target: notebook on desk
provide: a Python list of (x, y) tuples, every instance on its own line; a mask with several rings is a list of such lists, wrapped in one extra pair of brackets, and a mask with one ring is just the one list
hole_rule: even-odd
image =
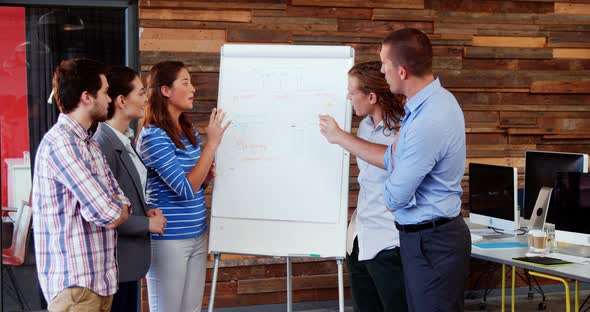
[(573, 262), (570, 262), (555, 258), (542, 256), (534, 256), (530, 257), (517, 257), (512, 259), (525, 262), (529, 262), (537, 264), (546, 265), (555, 265), (570, 264)]
[(512, 248), (524, 248), (529, 246), (526, 244), (521, 243), (517, 242), (483, 242), (481, 243), (473, 243), (472, 246), (483, 249), (493, 249)]

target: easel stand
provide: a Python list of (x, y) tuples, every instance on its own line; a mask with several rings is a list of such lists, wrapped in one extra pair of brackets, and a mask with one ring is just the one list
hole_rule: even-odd
[[(208, 308), (208, 312), (213, 312), (217, 278), (218, 271), (221, 252), (212, 252), (214, 256), (213, 278), (212, 279), (211, 291)], [(343, 258), (339, 257), (340, 258), (336, 258), (338, 269), (338, 281), (339, 303), (339, 311), (344, 312), (344, 297), (343, 274)], [(286, 259), (287, 271), (287, 312), (292, 312), (292, 274), (291, 257), (287, 255)]]

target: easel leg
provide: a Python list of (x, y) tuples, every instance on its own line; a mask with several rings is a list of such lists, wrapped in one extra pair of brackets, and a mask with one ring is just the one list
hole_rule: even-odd
[(343, 260), (344, 259), (341, 258), (337, 259), (338, 271), (338, 280), (339, 300), (339, 310), (340, 312), (344, 312), (344, 297), (343, 276)]
[(220, 253), (214, 253), (214, 264), (212, 281), (210, 298), (209, 299), (208, 312), (213, 312), (214, 306), (214, 301), (216, 288), (216, 284), (218, 271), (220, 257)]
[(291, 257), (288, 256), (286, 257), (287, 273), (287, 312), (292, 312), (292, 283), (291, 279), (292, 275), (291, 268)]

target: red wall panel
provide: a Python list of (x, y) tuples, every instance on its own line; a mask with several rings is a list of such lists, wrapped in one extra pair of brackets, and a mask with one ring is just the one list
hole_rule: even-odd
[(26, 62), (25, 9), (21, 7), (0, 7), (0, 55), (0, 110), (1, 152), (0, 158), (1, 164), (2, 194), (2, 207), (7, 205), (7, 169), (4, 159), (9, 158), (23, 158), (23, 151), (29, 151), (28, 120), (27, 97)]

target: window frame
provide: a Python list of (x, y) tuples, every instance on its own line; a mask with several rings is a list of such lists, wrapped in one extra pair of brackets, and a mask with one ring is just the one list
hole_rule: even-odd
[(17, 1), (5, 0), (0, 0), (0, 6), (14, 6), (31, 7), (35, 6), (52, 7), (79, 7), (83, 8), (92, 7), (100, 7), (125, 8), (125, 29), (126, 33), (125, 48), (125, 64), (139, 72), (140, 71), (139, 56), (139, 25), (138, 0), (62, 0), (58, 1), (54, 0), (21, 0)]

